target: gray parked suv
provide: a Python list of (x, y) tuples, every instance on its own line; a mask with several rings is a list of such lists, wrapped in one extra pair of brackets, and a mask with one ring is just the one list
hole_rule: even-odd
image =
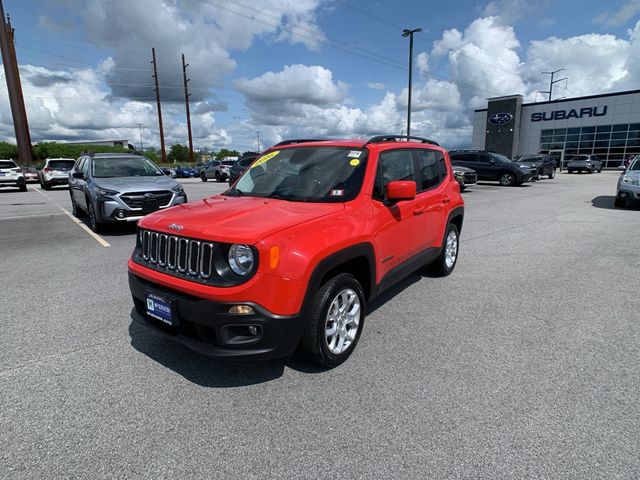
[(132, 154), (100, 154), (80, 156), (69, 174), (69, 185), (73, 214), (77, 216), (83, 211), (88, 214), (90, 226), (97, 233), (105, 223), (126, 222), (136, 221), (149, 213), (187, 202), (187, 197), (181, 185), (175, 180), (167, 176), (150, 160), (143, 156)]

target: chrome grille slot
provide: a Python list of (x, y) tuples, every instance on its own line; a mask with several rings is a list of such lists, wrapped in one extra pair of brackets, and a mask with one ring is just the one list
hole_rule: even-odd
[(200, 249), (200, 242), (192, 239), (189, 243), (188, 258), (188, 273), (192, 275), (198, 275), (199, 271), (200, 261), (199, 263)]
[(158, 256), (158, 264), (161, 266), (166, 266), (168, 253), (167, 250), (168, 244), (167, 240), (168, 236), (165, 234), (160, 234), (158, 241), (158, 247), (159, 251)]
[(158, 240), (159, 234), (155, 232), (152, 232), (151, 234), (149, 254), (149, 259), (151, 263), (157, 263), (158, 259)]
[(142, 236), (142, 255), (144, 260), (148, 260), (149, 258), (149, 244), (150, 232), (148, 231), (143, 231)]
[(188, 254), (189, 242), (187, 238), (178, 238), (177, 259), (177, 268), (179, 272), (184, 273), (187, 271), (188, 265)]
[(167, 265), (169, 269), (175, 270), (177, 265), (177, 252), (178, 238), (174, 236), (170, 236), (167, 243), (168, 245)]
[(213, 245), (210, 243), (201, 243), (200, 262), (200, 276), (205, 279), (211, 278), (212, 269), (213, 251)]

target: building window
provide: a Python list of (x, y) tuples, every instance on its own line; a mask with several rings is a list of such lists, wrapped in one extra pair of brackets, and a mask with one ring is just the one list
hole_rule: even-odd
[(595, 154), (600, 156), (603, 161), (604, 167), (611, 168), (618, 166), (624, 158), (633, 155), (640, 154), (640, 123), (633, 124), (602, 125), (586, 127), (575, 127), (566, 129), (542, 130), (540, 136), (540, 152), (545, 153), (551, 150), (565, 150), (565, 156), (579, 154)]

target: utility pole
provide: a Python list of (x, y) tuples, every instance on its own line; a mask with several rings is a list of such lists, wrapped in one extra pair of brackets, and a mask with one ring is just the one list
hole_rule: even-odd
[(6, 22), (2, 0), (0, 0), (0, 15), (2, 19), (2, 26), (0, 26), (0, 47), (5, 74), (16, 139), (19, 158), (21, 163), (31, 163), (33, 159), (29, 129), (26, 111), (14, 43), (14, 30), (11, 25), (10, 18), (7, 16)]
[(551, 76), (550, 79), (550, 84), (549, 91), (540, 91), (540, 93), (547, 93), (549, 96), (549, 101), (553, 100), (552, 99), (553, 84), (563, 81), (567, 81), (569, 79), (566, 77), (556, 80), (554, 80), (554, 78), (555, 74), (559, 72), (564, 70), (564, 68), (551, 72), (541, 72), (541, 74), (548, 74)]
[(160, 138), (161, 146), (161, 151), (162, 163), (166, 163), (166, 154), (164, 136), (162, 117), (160, 97), (160, 92), (157, 71), (157, 65), (156, 61), (155, 48), (152, 48), (152, 55), (153, 73), (152, 77), (154, 78), (155, 84), (155, 90), (157, 102), (157, 107), (159, 127)]
[(189, 146), (189, 154), (190, 162), (193, 163), (194, 161), (194, 157), (191, 126), (189, 100), (190, 94), (188, 91), (188, 82), (191, 80), (187, 78), (186, 70), (189, 65), (185, 63), (185, 57), (182, 53), (182, 60), (183, 72), (184, 84), (185, 100), (187, 123)]
[(140, 150), (142, 153), (143, 149), (142, 137), (141, 128), (142, 123), (138, 123), (140, 139)]
[(257, 138), (257, 152), (259, 152), (261, 151), (260, 136), (260, 132), (258, 131), (256, 132)]
[(403, 30), (402, 34), (403, 38), (408, 36), (410, 38), (409, 59), (409, 69), (408, 92), (408, 98), (407, 121), (407, 137), (411, 136), (410, 135), (411, 111), (412, 83), (412, 61), (413, 41), (413, 37), (414, 33), (422, 32), (422, 28), (417, 28), (412, 30), (406, 29)]

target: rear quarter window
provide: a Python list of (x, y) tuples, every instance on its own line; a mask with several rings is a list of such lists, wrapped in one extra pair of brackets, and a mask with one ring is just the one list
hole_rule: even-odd
[(11, 161), (0, 161), (0, 169), (8, 169), (17, 168), (17, 164), (15, 162)]

